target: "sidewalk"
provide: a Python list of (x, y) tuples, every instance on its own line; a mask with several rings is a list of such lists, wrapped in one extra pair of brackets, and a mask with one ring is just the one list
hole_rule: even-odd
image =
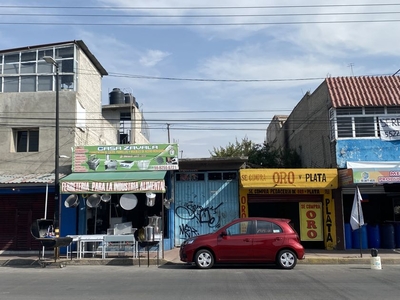
[[(358, 249), (345, 250), (312, 250), (306, 249), (305, 259), (297, 262), (300, 264), (371, 264), (371, 254), (370, 249), (362, 249), (362, 258)], [(133, 259), (128, 257), (116, 257), (104, 259), (98, 258), (68, 259), (61, 257), (56, 261), (65, 265), (133, 265), (138, 266), (140, 261), (141, 266), (153, 265), (157, 265), (157, 256), (156, 252), (150, 252), (149, 261), (146, 253), (141, 253), (140, 260), (137, 258)], [(0, 254), (0, 266), (40, 266), (38, 254), (24, 252), (18, 253), (6, 253)], [(400, 249), (378, 249), (378, 255), (381, 259), (382, 265), (389, 264), (400, 264)], [(158, 265), (169, 264), (185, 264), (179, 260), (179, 248), (175, 248), (164, 252), (164, 257), (161, 252), (158, 261)], [(46, 262), (53, 263), (54, 259), (50, 252), (45, 253)]]

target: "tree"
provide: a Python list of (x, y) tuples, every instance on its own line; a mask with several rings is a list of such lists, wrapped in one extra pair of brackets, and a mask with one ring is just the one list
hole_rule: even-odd
[(239, 142), (236, 137), (236, 139), (235, 143), (230, 143), (225, 147), (213, 148), (213, 151), (209, 151), (211, 157), (236, 157), (249, 156), (250, 151), (252, 150), (255, 145), (255, 144), (246, 137), (244, 138), (243, 138), (241, 142)]
[(214, 148), (213, 151), (210, 151), (211, 157), (237, 157), (248, 156), (248, 162), (262, 168), (301, 168), (301, 159), (295, 150), (291, 149), (283, 148), (276, 149), (267, 144), (255, 144), (246, 137), (240, 142), (236, 139), (235, 143), (230, 143), (225, 147)]

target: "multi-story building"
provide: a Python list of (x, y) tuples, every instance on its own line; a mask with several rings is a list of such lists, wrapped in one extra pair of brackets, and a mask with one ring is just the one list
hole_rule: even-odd
[(386, 248), (392, 248), (392, 234), (386, 232), (393, 229), (388, 224), (394, 221), (400, 221), (400, 202), (398, 186), (400, 182), (399, 172), (400, 146), (400, 76), (363, 77), (326, 78), (314, 92), (306, 94), (295, 107), (282, 126), (276, 117), (268, 128), (278, 128), (275, 133), (267, 136), (267, 143), (276, 148), (285, 147), (295, 150), (300, 155), (303, 168), (337, 168), (341, 179), (339, 183), (341, 187), (334, 196), (336, 212), (336, 221), (338, 233), (338, 248), (343, 247), (352, 248), (349, 236), (348, 227), (356, 186), (360, 188), (364, 200), (362, 204), (365, 220), (377, 233), (370, 235), (376, 240), (378, 235), (383, 236), (382, 245)]
[[(121, 132), (119, 126), (121, 120), (108, 120), (104, 117), (101, 95), (103, 76), (108, 75), (105, 69), (90, 51), (83, 41), (70, 41), (59, 43), (30, 46), (12, 49), (0, 50), (0, 169), (0, 250), (27, 250), (36, 245), (30, 233), (29, 227), (36, 218), (52, 218), (55, 210), (54, 191), (55, 168), (56, 102), (57, 89), (59, 97), (59, 164), (60, 178), (71, 172), (71, 148), (80, 145), (112, 145), (120, 143)], [(143, 143), (148, 142), (137, 125), (136, 140)], [(124, 118), (136, 119), (141, 118), (140, 112), (133, 109), (134, 114), (125, 114)], [(47, 63), (42, 57), (53, 57), (55, 64)], [(131, 104), (124, 104), (122, 110), (132, 111)]]

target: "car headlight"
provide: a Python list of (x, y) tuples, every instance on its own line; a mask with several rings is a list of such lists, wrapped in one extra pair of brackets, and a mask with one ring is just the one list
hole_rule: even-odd
[(193, 237), (188, 239), (183, 243), (186, 245), (192, 244), (195, 240), (197, 238)]

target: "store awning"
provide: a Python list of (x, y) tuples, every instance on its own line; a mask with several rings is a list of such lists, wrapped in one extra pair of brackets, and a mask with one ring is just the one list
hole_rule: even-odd
[(77, 173), (73, 173), (60, 180), (60, 185), (61, 193), (85, 194), (88, 193), (106, 193), (110, 194), (152, 192), (165, 192), (165, 183), (164, 179), (166, 172), (164, 171), (150, 171), (148, 172), (99, 172)]

